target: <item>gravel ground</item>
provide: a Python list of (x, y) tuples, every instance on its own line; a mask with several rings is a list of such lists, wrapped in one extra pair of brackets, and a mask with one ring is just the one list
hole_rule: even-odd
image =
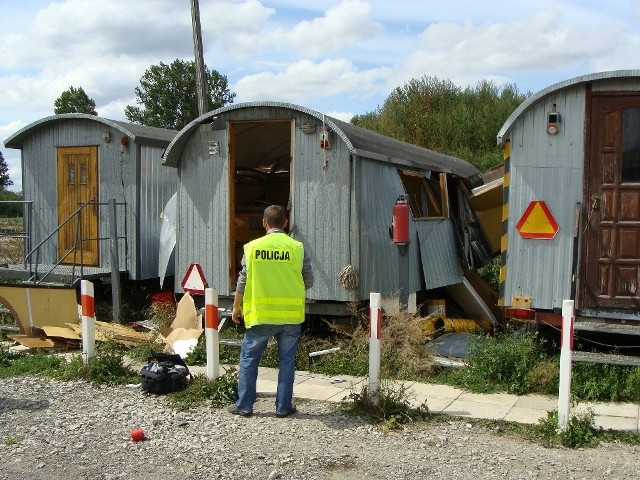
[[(273, 398), (259, 398), (252, 418), (235, 417), (226, 411), (205, 407), (184, 413), (172, 410), (164, 397), (150, 396), (133, 387), (97, 387), (81, 382), (60, 382), (34, 377), (0, 379), (0, 478), (4, 480), (41, 479), (90, 480), (145, 479), (410, 479), (435, 478), (454, 479), (527, 478), (550, 479), (637, 479), (640, 447), (621, 444), (605, 444), (589, 450), (550, 449), (462, 420), (413, 424), (402, 432), (388, 431), (337, 412), (332, 404), (305, 401), (298, 404), (299, 414), (283, 419), (276, 418), (273, 412)], [(131, 429), (144, 428), (146, 440), (134, 443), (130, 437)]]

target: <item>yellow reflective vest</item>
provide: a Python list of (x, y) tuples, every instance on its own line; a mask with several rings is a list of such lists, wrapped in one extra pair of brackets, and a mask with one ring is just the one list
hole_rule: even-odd
[(247, 269), (247, 278), (243, 301), (243, 312), (246, 329), (257, 324), (296, 324), (304, 322), (305, 308), (305, 287), (302, 275), (304, 253), (303, 244), (293, 239), (283, 232), (274, 232), (247, 243), (244, 247), (245, 262)]

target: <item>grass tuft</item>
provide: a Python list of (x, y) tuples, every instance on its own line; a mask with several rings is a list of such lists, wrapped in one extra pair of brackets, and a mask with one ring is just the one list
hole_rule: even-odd
[(393, 385), (382, 382), (375, 396), (371, 394), (366, 384), (361, 391), (353, 393), (348, 397), (348, 401), (342, 403), (341, 408), (344, 412), (368, 418), (371, 422), (382, 424), (385, 428), (398, 429), (404, 425), (412, 422), (426, 420), (430, 414), (426, 402), (417, 407), (411, 407), (410, 396), (404, 386), (398, 384)]

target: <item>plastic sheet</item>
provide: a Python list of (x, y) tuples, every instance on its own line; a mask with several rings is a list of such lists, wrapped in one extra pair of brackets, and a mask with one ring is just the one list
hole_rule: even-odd
[[(174, 249), (176, 243), (177, 207), (177, 195), (175, 192), (167, 203), (164, 210), (161, 215), (162, 223), (160, 231), (160, 243), (158, 269), (161, 289), (163, 284)], [(173, 274), (173, 265), (171, 266), (169, 274)]]

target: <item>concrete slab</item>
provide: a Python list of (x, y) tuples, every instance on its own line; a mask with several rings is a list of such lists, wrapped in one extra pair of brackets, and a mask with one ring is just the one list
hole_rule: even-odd
[(574, 412), (579, 413), (585, 412), (589, 409), (593, 410), (594, 415), (616, 417), (631, 417), (638, 418), (639, 412), (639, 406), (635, 404), (625, 403), (594, 403), (584, 402), (578, 404), (576, 407), (572, 409)]
[(307, 381), (300, 383), (294, 385), (294, 397), (299, 397), (317, 400), (326, 401), (333, 397), (336, 397), (342, 395), (348, 396), (349, 392), (342, 388), (323, 385)]
[(414, 383), (410, 390), (417, 395), (423, 395), (429, 398), (452, 399), (457, 399), (463, 392), (462, 390), (446, 385), (427, 384), (419, 383)]
[[(256, 388), (257, 393), (263, 395), (275, 395), (277, 388), (277, 381), (269, 380), (259, 377), (257, 381)], [(295, 383), (294, 385), (294, 392), (295, 390)]]
[(519, 407), (515, 406), (502, 418), (506, 421), (528, 424), (538, 424), (542, 420), (546, 418), (548, 413), (546, 410), (539, 408), (529, 408)]
[[(390, 387), (396, 386), (405, 388), (411, 405), (416, 407), (426, 402), (430, 412), (463, 417), (511, 421), (528, 424), (536, 424), (547, 416), (547, 412), (557, 409), (557, 398), (553, 396), (538, 395), (482, 394), (470, 393), (450, 386), (407, 381), (389, 382)], [(294, 397), (334, 402), (346, 401), (351, 393), (359, 393), (368, 382), (367, 377), (339, 376), (327, 376), (299, 370), (295, 376)], [(595, 415), (594, 422), (597, 427), (621, 431), (640, 432), (640, 405), (629, 403), (589, 403), (585, 402), (571, 408), (571, 414), (575, 415), (592, 409)], [(274, 396), (277, 388), (277, 369), (260, 367), (257, 387), (258, 393), (263, 396)], [(195, 374), (206, 374), (205, 367), (194, 366), (189, 369)], [(221, 373), (236, 366), (221, 365)]]
[(596, 427), (606, 430), (627, 431), (638, 433), (638, 418), (604, 416), (596, 415), (594, 418), (594, 423)]
[(510, 408), (513, 407), (518, 399), (518, 396), (510, 394), (480, 394), (463, 392), (458, 398), (457, 400), (462, 401), (474, 402), (495, 405), (505, 406)]
[(450, 404), (442, 413), (455, 416), (476, 418), (483, 419), (489, 419), (500, 420), (504, 418), (512, 408), (512, 405), (493, 403), (484, 403), (480, 401), (476, 401), (457, 399)]
[(426, 401), (429, 412), (436, 413), (446, 413), (445, 410), (453, 403), (454, 399), (439, 398), (433, 397), (423, 399), (417, 399), (417, 403), (412, 403), (412, 406), (416, 407), (420, 405), (424, 401)]
[(520, 408), (539, 409), (547, 411), (551, 411), (558, 408), (558, 400), (556, 397), (540, 395), (525, 395), (518, 398), (514, 406)]

